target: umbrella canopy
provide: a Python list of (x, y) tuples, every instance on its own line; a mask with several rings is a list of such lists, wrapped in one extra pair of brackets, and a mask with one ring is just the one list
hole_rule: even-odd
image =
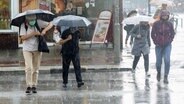
[(39, 9), (35, 9), (33, 10), (28, 10), (24, 12), (20, 13), (14, 17), (11, 21), (11, 24), (10, 25), (18, 26), (18, 27), (23, 23), (25, 22), (25, 16), (30, 15), (31, 15), (35, 14), (38, 20), (39, 19), (49, 22), (52, 21), (55, 17), (55, 16), (52, 12), (44, 10)]
[(133, 10), (129, 12), (127, 16), (128, 17), (134, 16), (138, 14), (139, 13), (135, 10)]
[(174, 6), (175, 5), (173, 1), (169, 0), (153, 0), (149, 3), (152, 5), (161, 6), (163, 4), (167, 4), (167, 6)]
[(87, 18), (80, 16), (70, 15), (66, 15), (64, 16), (60, 16), (56, 18), (52, 21), (54, 25), (61, 26), (76, 27), (86, 27), (90, 25), (91, 23)]
[(127, 18), (122, 21), (123, 24), (139, 24), (141, 20), (142, 21), (148, 21), (148, 22), (153, 20), (153, 18), (149, 16), (143, 15), (138, 15), (134, 16)]

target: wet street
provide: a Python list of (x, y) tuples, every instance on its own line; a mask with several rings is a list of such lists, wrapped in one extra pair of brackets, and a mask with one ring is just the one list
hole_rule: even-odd
[(184, 86), (183, 69), (176, 69), (175, 71), (171, 71), (170, 79), (169, 85), (164, 85), (162, 79), (160, 83), (157, 83), (155, 70), (150, 70), (151, 76), (150, 78), (146, 78), (143, 70), (138, 70), (134, 76), (130, 71), (100, 71), (96, 72), (92, 71), (83, 72), (82, 74), (85, 85), (78, 89), (76, 83), (74, 73), (71, 72), (69, 75), (69, 81), (67, 89), (62, 87), (62, 79), (61, 74), (42, 74), (39, 76), (38, 89), (38, 94), (25, 95), (25, 90), (26, 86), (25, 85), (24, 75), (15, 75), (17, 74), (11, 75), (9, 74), (0, 76), (0, 104), (183, 104), (184, 100), (184, 91), (182, 90)]
[[(143, 59), (141, 58), (137, 68), (136, 74), (134, 75), (128, 70), (116, 70), (116, 68), (109, 70), (110, 65), (117, 67), (123, 66), (124, 67), (131, 68), (131, 63), (133, 58), (130, 54), (130, 47), (125, 47), (123, 51), (124, 53), (122, 62), (118, 65), (113, 63), (113, 50), (108, 48), (109, 49), (100, 48), (94, 49), (90, 49), (84, 48), (81, 52), (81, 64), (83, 68), (86, 65), (94, 68), (100, 65), (105, 69), (103, 70), (85, 70), (82, 74), (85, 84), (82, 88), (77, 88), (77, 84), (75, 80), (75, 76), (73, 72), (69, 72), (69, 81), (67, 89), (62, 87), (62, 74), (58, 73), (56, 74), (40, 73), (39, 77), (38, 86), (38, 93), (36, 94), (26, 95), (25, 92), (26, 87), (25, 84), (24, 74), (15, 72), (13, 74), (9, 73), (0, 73), (0, 104), (183, 104), (184, 100), (184, 76), (184, 68), (184, 57), (183, 53), (184, 49), (184, 43), (183, 45), (184, 35), (183, 36), (184, 29), (180, 28), (177, 33), (173, 42), (172, 52), (171, 57), (171, 69), (169, 77), (169, 84), (167, 85), (163, 84), (163, 80), (161, 80), (161, 83), (157, 83), (156, 79), (155, 62), (155, 58), (154, 47), (153, 43), (151, 47), (150, 60), (150, 70), (151, 78), (146, 78), (145, 76), (143, 63)], [(15, 51), (1, 51), (1, 60), (7, 60), (7, 63), (2, 63), (1, 71), (9, 69), (23, 69), (22, 64), (22, 56), (19, 49)], [(60, 64), (60, 58), (55, 50), (52, 50), (52, 53), (47, 55), (43, 55), (43, 62), (41, 68), (45, 68), (47, 69), (57, 67), (57, 69)], [(10, 61), (11, 65), (16, 67), (7, 67)]]
[[(152, 43), (150, 55), (150, 71), (151, 77), (146, 79), (144, 71), (143, 59), (141, 58), (139, 62), (136, 70), (136, 74), (134, 75), (128, 70), (119, 70), (121, 67), (126, 68), (131, 68), (133, 58), (130, 53), (132, 51), (130, 46), (124, 47), (123, 52), (122, 61), (118, 64), (114, 64), (114, 52), (112, 48), (99, 47), (95, 48), (89, 48), (89, 44), (84, 47), (81, 47), (81, 64), (82, 68), (86, 68), (82, 74), (85, 85), (80, 88), (77, 88), (77, 84), (75, 80), (75, 76), (73, 72), (70, 72), (69, 77), (69, 81), (67, 89), (62, 87), (62, 74), (60, 73), (53, 74), (47, 73), (40, 73), (39, 77), (38, 86), (38, 93), (36, 94), (26, 95), (25, 92), (26, 87), (25, 84), (25, 77), (23, 73), (23, 58), (21, 49), (15, 50), (0, 50), (0, 72), (1, 70), (0, 79), (0, 104), (183, 104), (184, 100), (184, 76), (184, 57), (183, 53), (184, 49), (184, 34), (184, 28), (179, 27), (176, 35), (172, 45), (171, 62), (171, 68), (169, 76), (169, 84), (167, 85), (163, 84), (163, 80), (159, 83), (157, 83), (156, 78), (155, 61), (154, 44)], [(46, 70), (50, 70), (50, 68), (61, 68), (61, 58), (59, 54), (59, 47), (55, 46), (54, 47), (50, 47), (51, 51), (49, 54), (43, 54), (41, 68)], [(18, 70), (21, 69), (21, 74), (16, 72), (10, 73), (5, 71), (10, 71), (7, 69), (14, 69)], [(99, 66), (104, 70), (98, 70)], [(91, 67), (96, 70), (90, 70), (90, 66)], [(182, 17), (184, 18), (184, 14)]]

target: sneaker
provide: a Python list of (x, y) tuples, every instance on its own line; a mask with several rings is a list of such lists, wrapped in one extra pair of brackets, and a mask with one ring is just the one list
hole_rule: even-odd
[(168, 82), (169, 84), (168, 79), (164, 79), (164, 84), (168, 84)]
[(36, 87), (32, 87), (32, 93), (37, 93)]
[(146, 73), (146, 77), (150, 77), (151, 76), (147, 71)]
[(31, 93), (31, 87), (27, 87), (26, 91), (24, 92), (28, 94)]
[(79, 82), (77, 86), (79, 88), (85, 84), (83, 82)]
[(63, 84), (63, 87), (66, 88), (67, 88), (67, 84)]
[(132, 69), (131, 71), (134, 75), (135, 73), (135, 69)]

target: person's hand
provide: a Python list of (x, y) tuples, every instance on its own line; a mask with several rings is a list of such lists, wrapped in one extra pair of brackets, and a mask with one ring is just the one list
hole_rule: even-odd
[(55, 47), (57, 45), (61, 45), (61, 44), (60, 40), (59, 42), (54, 43)]
[(37, 36), (42, 34), (39, 32), (33, 32), (33, 35)]
[(66, 38), (69, 40), (73, 39), (72, 38), (72, 36), (70, 35)]
[(43, 30), (41, 33), (41, 35), (45, 35), (46, 33), (47, 32)]

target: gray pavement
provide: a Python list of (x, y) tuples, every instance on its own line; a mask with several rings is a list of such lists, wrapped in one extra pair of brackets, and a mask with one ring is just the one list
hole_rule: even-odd
[(62, 87), (62, 79), (61, 74), (40, 74), (38, 83), (38, 94), (33, 94), (27, 95), (24, 93), (25, 89), (25, 84), (24, 75), (17, 75), (13, 74), (13, 75), (9, 74), (0, 76), (0, 104), (183, 104), (184, 100), (184, 91), (182, 90), (184, 85), (184, 78), (182, 77), (184, 73), (182, 69), (177, 69), (171, 73), (169, 81), (170, 81), (169, 85), (164, 85), (161, 80), (161, 83), (157, 83), (155, 78), (156, 74), (154, 70), (151, 70), (151, 78), (145, 78), (143, 70), (137, 70), (137, 72), (134, 76), (130, 71), (108, 71), (94, 72), (88, 71), (82, 74), (85, 84), (85, 85), (78, 89), (76, 83), (74, 73), (69, 73), (69, 81), (68, 86), (66, 89)]
[(114, 63), (114, 53), (112, 47), (105, 48), (104, 45), (96, 45), (90, 49), (88, 45), (81, 44), (81, 56), (82, 74), (85, 84), (82, 88), (77, 88), (74, 73), (71, 71), (69, 75), (69, 83), (66, 89), (62, 88), (62, 79), (59, 69), (61, 69), (61, 60), (59, 54), (59, 47), (57, 46), (50, 47), (52, 52), (49, 54), (43, 54), (43, 56), (39, 78), (38, 85), (38, 94), (27, 95), (24, 93), (25, 89), (25, 84), (23, 58), (21, 53), (21, 49), (15, 50), (2, 50), (0, 53), (0, 74), (0, 104), (183, 104), (184, 100), (184, 91), (182, 90), (184, 86), (184, 77), (183, 79), (184, 71), (184, 53), (183, 55), (184, 47), (184, 33), (184, 28), (179, 28), (177, 32), (176, 36), (173, 42), (171, 58), (171, 69), (169, 77), (169, 84), (165, 85), (161, 79), (161, 83), (157, 83), (156, 79), (154, 46), (153, 43), (151, 47), (150, 60), (150, 71), (151, 77), (146, 79), (143, 64), (143, 59), (141, 59), (136, 70), (136, 74), (134, 75), (129, 71), (131, 67), (133, 58), (130, 54), (131, 46), (124, 47), (122, 54), (122, 59), (121, 63)]
[[(82, 73), (83, 79), (85, 84), (82, 88), (77, 88), (77, 84), (75, 80), (75, 76), (72, 70), (69, 74), (69, 81), (68, 86), (66, 89), (62, 87), (62, 75), (59, 73), (50, 73), (50, 69), (57, 68), (55, 69), (61, 68), (60, 63), (60, 60), (57, 61), (59, 64), (50, 63), (54, 65), (46, 65), (43, 61), (41, 68), (41, 74), (39, 75), (38, 88), (38, 94), (25, 95), (25, 77), (23, 71), (23, 65), (8, 67), (1, 67), (0, 86), (0, 104), (183, 104), (184, 100), (184, 91), (182, 90), (184, 86), (184, 80), (183, 76), (184, 74), (183, 63), (183, 59), (184, 55), (182, 54), (183, 50), (183, 41), (184, 37), (182, 28), (180, 29), (177, 34), (173, 43), (173, 46), (171, 62), (171, 69), (169, 77), (169, 85), (163, 84), (163, 79), (159, 84), (156, 80), (155, 62), (154, 49), (154, 44), (151, 48), (150, 59), (150, 71), (151, 77), (146, 79), (143, 64), (143, 59), (141, 59), (136, 70), (136, 74), (132, 74), (129, 70), (123, 70), (126, 68), (124, 66), (126, 63), (128, 68), (131, 68), (132, 56), (129, 54), (131, 49), (129, 45), (123, 50), (124, 54), (122, 62), (119, 64), (113, 63), (111, 58), (114, 52), (109, 48), (105, 49), (101, 48), (90, 49), (95, 51), (90, 52), (84, 46), (82, 53), (87, 56), (84, 57), (82, 56), (84, 61), (81, 66), (91, 67), (91, 69), (84, 69)], [(94, 64), (96, 60), (91, 58), (97, 58), (102, 60), (101, 61), (97, 60), (98, 63)], [(15, 71), (15, 69), (19, 70), (15, 73), (10, 73)], [(43, 60), (49, 59), (51, 58), (45, 57)], [(122, 70), (116, 67), (124, 67)], [(98, 52), (100, 56), (95, 56)], [(88, 57), (89, 61), (85, 62), (87, 58)], [(101, 59), (106, 57), (105, 61)], [(108, 64), (104, 65), (106, 61)], [(115, 68), (109, 68), (113, 66)], [(10, 56), (14, 54), (9, 54)], [(57, 56), (59, 60), (60, 57)], [(88, 54), (84, 53), (88, 52)], [(9, 72), (6, 70), (10, 70)], [(16, 74), (21, 73), (22, 74)]]

